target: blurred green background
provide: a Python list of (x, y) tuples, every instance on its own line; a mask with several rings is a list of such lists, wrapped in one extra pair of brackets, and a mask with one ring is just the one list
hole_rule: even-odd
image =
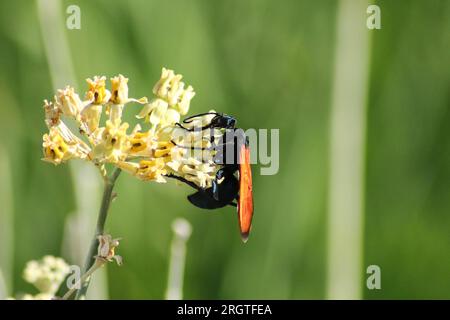
[[(276, 176), (260, 176), (258, 165), (253, 169), (255, 213), (252, 235), (244, 246), (238, 236), (235, 209), (226, 208), (213, 212), (205, 212), (190, 205), (185, 198), (190, 190), (173, 184), (145, 183), (123, 173), (117, 184), (118, 199), (113, 203), (106, 230), (123, 239), (118, 251), (125, 259), (124, 267), (107, 266), (108, 297), (119, 299), (163, 299), (166, 289), (173, 218), (183, 216), (191, 222), (194, 231), (187, 245), (184, 297), (190, 299), (298, 299), (327, 297), (327, 209), (329, 169), (329, 128), (335, 53), (337, 1), (275, 0), (74, 1), (61, 1), (60, 19), (65, 23), (67, 6), (74, 3), (81, 8), (81, 30), (68, 30), (62, 24), (69, 46), (76, 80), (73, 84), (81, 96), (86, 89), (85, 78), (100, 75), (112, 76), (121, 73), (129, 78), (130, 95), (134, 97), (149, 96), (163, 66), (180, 72), (197, 93), (191, 104), (190, 115), (213, 108), (235, 116), (243, 128), (280, 128), (280, 170)], [(450, 298), (450, 1), (406, 1), (376, 1), (382, 11), (382, 29), (371, 31), (370, 72), (367, 102), (367, 127), (366, 150), (363, 269), (374, 263), (382, 268), (382, 290), (365, 290), (365, 271), (361, 282), (362, 298)], [(13, 214), (2, 222), (0, 231), (9, 240), (0, 244), (0, 252), (12, 268), (10, 293), (34, 291), (20, 276), (26, 261), (50, 254), (61, 256), (74, 263), (63, 247), (67, 218), (76, 208), (74, 180), (69, 165), (54, 166), (40, 161), (42, 134), (46, 132), (41, 100), (52, 98), (54, 92), (38, 16), (37, 3), (30, 1), (1, 1), (0, 6), (0, 150), (4, 170), (0, 179), (0, 211), (10, 210)], [(99, 176), (85, 184), (101, 187)], [(93, 222), (86, 231), (90, 238), (94, 230)]]

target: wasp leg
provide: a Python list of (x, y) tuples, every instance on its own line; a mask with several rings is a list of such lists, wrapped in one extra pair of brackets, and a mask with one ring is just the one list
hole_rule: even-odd
[(211, 147), (202, 147), (186, 146), (178, 144), (173, 140), (171, 140), (171, 143), (178, 147), (186, 149), (197, 150), (210, 151), (224, 147), (228, 146), (232, 146), (233, 144), (234, 143), (230, 142), (219, 144), (215, 144), (213, 140), (211, 143)]
[(171, 143), (180, 148), (195, 150), (199, 150), (208, 151), (214, 150), (215, 146), (212, 146), (208, 148), (204, 147), (185, 146), (177, 144), (175, 141), (171, 140)]
[(185, 179), (185, 178), (177, 176), (173, 174), (167, 174), (169, 175), (165, 175), (165, 177), (172, 178), (182, 182), (185, 183), (198, 191), (204, 192), (206, 190), (198, 186), (194, 183)]

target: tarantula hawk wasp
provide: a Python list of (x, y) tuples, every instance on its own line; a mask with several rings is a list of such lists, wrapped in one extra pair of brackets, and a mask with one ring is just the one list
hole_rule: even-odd
[[(251, 174), (249, 141), (242, 129), (236, 128), (236, 120), (231, 116), (220, 113), (210, 112), (192, 116), (184, 120), (182, 124), (190, 124), (195, 118), (207, 115), (215, 115), (206, 126), (188, 128), (179, 123), (176, 125), (188, 131), (201, 131), (211, 129), (211, 138), (212, 148), (217, 151), (212, 161), (222, 166), (217, 172), (211, 188), (202, 189), (192, 182), (188, 181), (184, 178), (173, 175), (168, 175), (168, 177), (174, 178), (187, 184), (197, 190), (197, 192), (188, 196), (188, 200), (194, 205), (200, 208), (207, 209), (214, 209), (223, 207), (227, 205), (237, 206), (239, 226), (242, 240), (246, 242), (250, 233), (253, 211), (252, 174)], [(226, 129), (218, 143), (214, 142), (214, 129)], [(198, 147), (186, 147), (193, 149), (203, 149)], [(239, 172), (237, 179), (235, 172)], [(171, 142), (180, 147), (185, 147), (177, 145), (173, 141)], [(229, 153), (231, 150), (232, 156)]]

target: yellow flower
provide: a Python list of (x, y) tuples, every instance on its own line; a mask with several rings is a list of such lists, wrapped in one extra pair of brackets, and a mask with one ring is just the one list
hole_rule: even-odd
[(128, 102), (128, 78), (125, 78), (123, 75), (119, 74), (120, 75), (112, 78), (111, 79), (112, 94), (110, 100), (113, 104), (124, 104)]
[(169, 94), (178, 88), (178, 84), (182, 78), (182, 76), (180, 75), (175, 75), (173, 70), (162, 68), (161, 76), (159, 81), (157, 82), (153, 88), (153, 93), (157, 96), (163, 99), (170, 100)]
[(174, 125), (174, 124), (179, 122), (180, 120), (180, 114), (174, 109), (170, 109), (164, 114), (164, 118), (162, 122), (163, 124), (167, 126), (168, 125)]
[(168, 103), (165, 101), (161, 99), (154, 99), (156, 100), (152, 100), (149, 104), (144, 105), (144, 106), (141, 111), (136, 117), (139, 119), (143, 119), (147, 122), (149, 122), (154, 125), (158, 125), (165, 114), (168, 108)]
[(170, 155), (170, 151), (173, 146), (174, 146), (172, 142), (168, 141), (158, 141), (154, 152), (154, 156), (157, 158), (165, 157), (169, 155)]
[(108, 102), (111, 96), (110, 91), (107, 90), (105, 86), (106, 77), (102, 76), (102, 77), (95, 76), (93, 80), (89, 79), (91, 78), (86, 79), (87, 82), (89, 86), (88, 91), (86, 94), (86, 99), (90, 102), (97, 105), (102, 104), (104, 104)]
[(81, 120), (84, 125), (82, 129), (82, 131), (87, 131), (86, 133), (90, 135), (91, 134), (99, 127), (100, 118), (101, 118), (102, 109), (102, 105), (92, 104), (90, 104), (83, 109), (81, 113)]
[(173, 125), (180, 121), (180, 114), (174, 109), (170, 109), (168, 103), (164, 100), (160, 99), (156, 99), (152, 101), (151, 100), (150, 104), (146, 104), (141, 111), (137, 116), (138, 119), (144, 119), (152, 124), (156, 128), (157, 126), (162, 127)]
[(128, 161), (120, 161), (115, 164), (115, 165), (122, 170), (136, 177), (140, 167), (139, 164), (139, 163)]
[(189, 86), (185, 89), (185, 84), (181, 82), (182, 76), (180, 75), (176, 75), (173, 70), (163, 68), (162, 71), (160, 80), (156, 84), (153, 89), (153, 93), (158, 97), (166, 101), (170, 107), (172, 107), (183, 116), (189, 111), (190, 100), (196, 95), (191, 86)]
[(109, 162), (113, 163), (125, 160), (127, 156), (130, 145), (126, 132), (129, 126), (125, 121), (122, 125), (119, 121), (113, 122), (109, 120), (106, 123), (106, 127), (100, 129), (101, 142), (97, 145), (95, 147), (93, 151), (92, 158), (96, 159), (100, 162)]
[(207, 188), (211, 186), (212, 182), (215, 178), (215, 174), (216, 170), (215, 166), (213, 164), (203, 163), (200, 161), (189, 157), (185, 164), (183, 164), (179, 170), (181, 176), (187, 180), (195, 183), (202, 188)]
[(114, 121), (118, 119), (121, 119), (122, 115), (123, 108), (125, 104), (131, 102), (135, 102), (141, 104), (148, 103), (147, 98), (145, 97), (139, 99), (129, 98), (128, 95), (128, 78), (126, 78), (120, 74), (118, 76), (111, 78), (111, 84), (112, 92), (108, 106), (105, 112), (110, 115), (110, 120)]
[(73, 87), (67, 86), (66, 88), (58, 91), (55, 97), (56, 104), (60, 109), (65, 116), (72, 117), (77, 119), (80, 113), (83, 108), (83, 103), (79, 97), (75, 92)]
[(187, 114), (187, 113), (189, 109), (191, 99), (195, 96), (195, 92), (193, 90), (192, 86), (189, 86), (186, 90), (182, 90), (177, 97), (177, 102), (175, 107), (180, 114), (183, 115)]
[(150, 160), (142, 160), (138, 163), (134, 162), (122, 161), (115, 164), (124, 171), (135, 176), (140, 179), (146, 181), (154, 181), (162, 183), (165, 183), (166, 181), (164, 177), (167, 173), (166, 164), (166, 160), (163, 158), (154, 158)]
[(141, 160), (139, 163), (139, 168), (137, 172), (138, 177), (143, 180), (154, 180), (161, 183), (167, 182), (166, 181), (163, 176), (168, 172), (165, 168), (165, 162), (164, 158), (156, 158), (151, 160)]
[(129, 155), (132, 156), (150, 156), (151, 154), (150, 146), (151, 144), (151, 135), (149, 131), (143, 132), (138, 131), (134, 133), (133, 133), (129, 139), (130, 145)]
[[(71, 135), (67, 136), (68, 132), (61, 130), (61, 127), (51, 127), (49, 134), (44, 134), (43, 139), (43, 148), (44, 156), (43, 160), (56, 164), (66, 161), (73, 158), (78, 158), (82, 159), (86, 158), (89, 151), (89, 149), (82, 141), (77, 138), (72, 139)], [(62, 137), (65, 132), (66, 137)]]

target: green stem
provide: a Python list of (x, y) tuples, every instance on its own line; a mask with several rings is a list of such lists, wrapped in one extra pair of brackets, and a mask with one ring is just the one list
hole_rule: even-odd
[[(116, 180), (120, 174), (121, 170), (117, 168), (113, 173), (111, 177), (106, 179), (105, 180), (104, 190), (100, 209), (98, 217), (95, 235), (91, 242), (91, 245), (88, 253), (83, 271), (84, 274), (88, 272), (95, 263), (95, 256), (97, 252), (98, 245), (98, 241), (97, 237), (103, 234), (104, 230), (104, 227), (108, 213), (113, 194), (113, 190)], [(90, 277), (88, 277), (82, 284), (80, 289), (77, 291), (76, 298), (77, 300), (85, 297), (88, 288), (90, 283)]]
[(98, 269), (105, 264), (105, 261), (103, 261), (99, 259), (97, 259), (95, 263), (91, 267), (77, 282), (71, 289), (66, 292), (62, 298), (62, 300), (68, 300), (71, 296), (77, 289), (78, 285), (82, 284), (83, 283), (87, 280), (88, 280), (91, 275)]

